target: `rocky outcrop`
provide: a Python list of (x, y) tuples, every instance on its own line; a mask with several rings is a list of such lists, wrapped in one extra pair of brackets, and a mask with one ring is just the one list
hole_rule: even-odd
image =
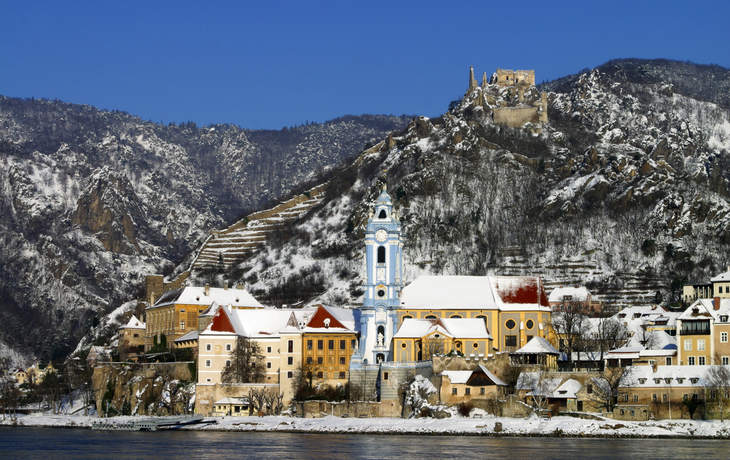
[(138, 198), (134, 192), (128, 179), (124, 176), (106, 168), (93, 172), (87, 188), (78, 199), (76, 209), (71, 215), (71, 223), (94, 235), (103, 245), (106, 250), (116, 253), (130, 254), (143, 252), (136, 238), (137, 231), (136, 222), (143, 222), (143, 211)]
[(185, 407), (192, 397), (194, 390), (190, 372), (190, 363), (165, 363), (153, 364), (111, 363), (95, 367), (92, 379), (92, 388), (94, 392), (98, 414), (106, 414), (108, 401), (111, 414), (138, 415), (172, 415), (185, 413)]

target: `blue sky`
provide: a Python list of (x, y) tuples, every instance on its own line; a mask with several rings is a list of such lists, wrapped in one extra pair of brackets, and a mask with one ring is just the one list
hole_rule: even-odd
[(615, 58), (669, 58), (730, 67), (730, 1), (555, 1), (453, 2), (424, 0), (419, 2), (378, 1), (360, 2), (336, 1), (176, 1), (1, 1), (0, 16), (0, 96), (56, 99), (125, 111), (147, 120), (164, 123), (194, 121), (200, 125), (230, 123), (253, 129), (278, 129), (311, 121), (321, 122), (344, 115), (370, 113), (439, 115), (466, 90), (469, 66), (473, 65), (479, 80), (483, 72), (490, 74), (497, 68), (535, 69), (537, 82), (564, 76)]

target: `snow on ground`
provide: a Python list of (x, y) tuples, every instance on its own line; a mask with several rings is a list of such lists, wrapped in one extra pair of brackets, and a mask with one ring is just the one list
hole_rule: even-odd
[[(457, 417), (446, 419), (421, 418), (417, 419), (385, 418), (351, 418), (327, 417), (306, 419), (283, 416), (249, 417), (210, 417), (205, 420), (216, 420), (215, 424), (187, 427), (186, 430), (239, 431), (281, 431), (349, 433), (440, 434), (463, 435), (541, 436), (598, 437), (730, 437), (730, 422), (689, 420), (636, 422), (618, 421), (608, 419), (588, 420), (564, 416), (547, 419), (533, 416), (526, 418), (510, 418), (487, 415), (482, 418)], [(50, 415), (19, 415), (16, 424), (7, 418), (0, 420), (0, 425), (12, 426), (76, 427), (89, 428), (98, 417)], [(131, 416), (110, 418), (118, 423), (135, 419)], [(502, 432), (495, 432), (495, 426), (498, 422), (502, 424)]]

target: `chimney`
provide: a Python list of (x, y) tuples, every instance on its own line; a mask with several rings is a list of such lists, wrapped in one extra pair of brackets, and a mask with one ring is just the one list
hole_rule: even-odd
[(658, 369), (658, 365), (659, 364), (655, 363), (652, 365), (653, 369), (653, 373), (656, 373)]
[(204, 292), (205, 296), (209, 296), (210, 291), (210, 287), (209, 284), (206, 283), (204, 288)]
[(228, 290), (228, 282), (225, 282), (224, 285), (224, 290)]
[(154, 305), (156, 298), (155, 292), (151, 292), (150, 294), (150, 298), (149, 300), (150, 306)]
[(242, 284), (238, 284), (237, 286), (236, 284), (236, 289), (241, 290), (243, 290), (244, 289), (244, 285)]
[(713, 306), (715, 311), (719, 310), (720, 308), (720, 298), (718, 297), (714, 297), (713, 302)]

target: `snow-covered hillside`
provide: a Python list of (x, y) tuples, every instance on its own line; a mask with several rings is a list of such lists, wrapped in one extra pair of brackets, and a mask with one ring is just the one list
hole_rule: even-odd
[[(473, 88), (458, 105), (438, 119), (416, 118), (405, 131), (386, 140), (381, 147), (362, 154), (358, 162), (340, 175), (340, 184), (323, 207), (287, 231), (286, 238), (270, 242), (226, 277), (229, 282), (241, 282), (271, 304), (311, 300), (346, 305), (361, 302), (360, 288), (364, 250), (362, 231), (367, 212), (377, 195), (379, 181), (386, 183), (402, 218), (405, 236), (404, 263), (406, 283), (423, 274), (530, 274), (543, 276), (549, 286), (587, 284), (597, 296), (615, 305), (676, 301), (683, 282), (707, 279), (728, 265), (729, 221), (728, 183), (729, 119), (728, 109), (676, 93), (670, 83), (635, 83), (622, 74), (593, 70), (576, 77), (566, 93), (549, 93), (548, 124), (515, 129), (493, 124), (491, 113), (498, 106), (515, 105), (514, 90), (489, 84)], [(524, 100), (531, 104), (539, 99), (539, 92), (533, 87), (525, 91)]]

